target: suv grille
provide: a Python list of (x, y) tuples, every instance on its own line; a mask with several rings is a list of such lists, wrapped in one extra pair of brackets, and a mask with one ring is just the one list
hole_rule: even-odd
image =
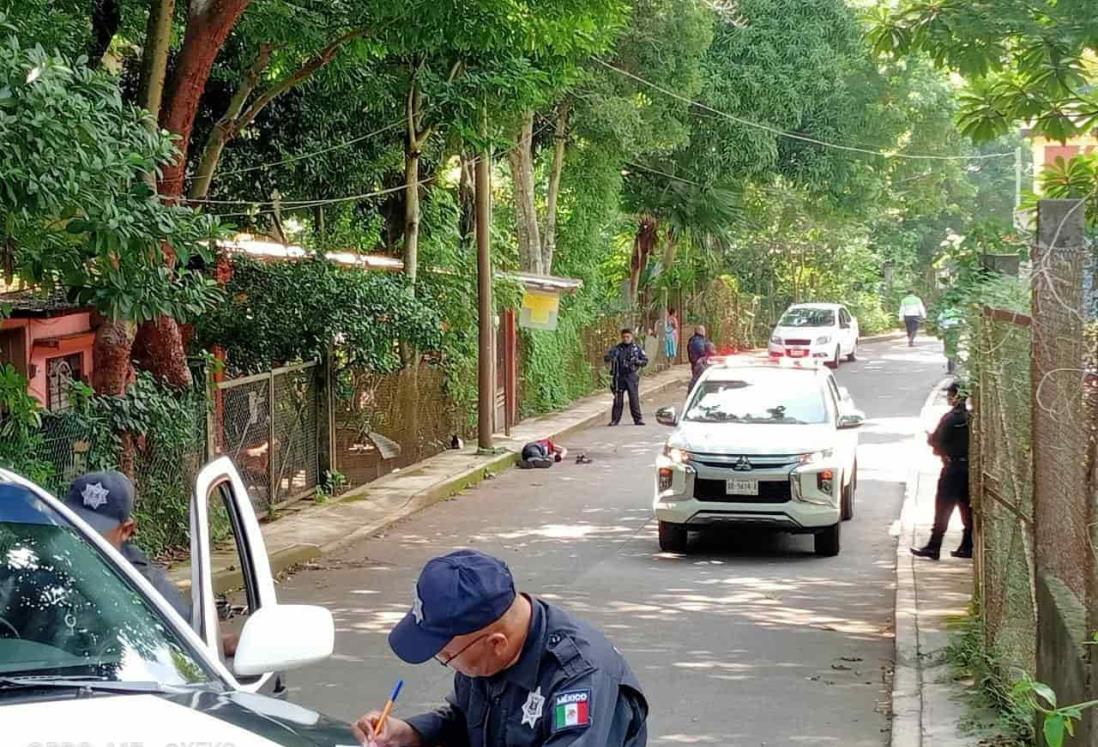
[(726, 493), (726, 481), (697, 478), (694, 482), (694, 497), (700, 501), (713, 501), (743, 503), (784, 503), (792, 500), (791, 486), (789, 480), (779, 481), (759, 481), (759, 496), (731, 496)]
[(811, 344), (811, 339), (794, 339), (788, 338), (783, 341), (788, 345), (807, 346)]

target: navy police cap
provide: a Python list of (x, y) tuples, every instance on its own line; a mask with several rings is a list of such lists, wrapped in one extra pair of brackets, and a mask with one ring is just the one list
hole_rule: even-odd
[(422, 570), (415, 588), (415, 596), (412, 608), (400, 623), (389, 633), (389, 644), (395, 654), (404, 661), (414, 664), (422, 663), (437, 655), (450, 640), (485, 628), (501, 618), (514, 602), (516, 593), (511, 573), (504, 561), (474, 550), (460, 550), (431, 560)]

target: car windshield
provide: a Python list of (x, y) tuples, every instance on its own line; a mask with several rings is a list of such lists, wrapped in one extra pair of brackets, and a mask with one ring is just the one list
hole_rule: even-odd
[(835, 325), (835, 310), (816, 308), (795, 308), (787, 311), (780, 320), (779, 326), (786, 327), (830, 327)]
[(0, 482), (0, 677), (35, 676), (89, 678), (121, 682), (155, 682), (170, 686), (208, 682), (216, 677), (166, 622), (155, 606), (58, 512), (24, 486)]
[(684, 421), (716, 423), (723, 422), (773, 424), (815, 424), (827, 422), (828, 414), (823, 394), (817, 386), (796, 386), (789, 376), (777, 376), (766, 380), (707, 380), (700, 384), (687, 408)]

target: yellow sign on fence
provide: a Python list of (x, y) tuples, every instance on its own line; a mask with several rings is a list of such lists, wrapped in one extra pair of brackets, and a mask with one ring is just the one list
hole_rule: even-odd
[(553, 331), (557, 328), (560, 298), (559, 293), (554, 291), (538, 290), (527, 288), (524, 293), (523, 301), (519, 318), (520, 327)]

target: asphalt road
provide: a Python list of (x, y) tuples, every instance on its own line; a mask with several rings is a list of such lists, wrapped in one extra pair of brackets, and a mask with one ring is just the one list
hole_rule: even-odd
[[(396, 715), (417, 713), (437, 703), (449, 688), (450, 674), (439, 665), (405, 666), (388, 651), (384, 634), (408, 609), (417, 572), (430, 556), (469, 545), (507, 559), (521, 588), (565, 606), (604, 629), (631, 662), (650, 700), (650, 745), (887, 745), (890, 680), (893, 656), (894, 532), (907, 467), (905, 452), (927, 392), (945, 371), (939, 343), (927, 339), (912, 350), (903, 342), (864, 344), (861, 361), (843, 364), (837, 375), (870, 419), (860, 435), (860, 483), (854, 520), (844, 525), (842, 554), (833, 559), (814, 557), (811, 536), (723, 536), (698, 538), (686, 557), (660, 554), (650, 510), (654, 456), (669, 433), (649, 416), (649, 426), (596, 427), (576, 435), (565, 445), (594, 459), (590, 466), (568, 462), (546, 471), (511, 471), (461, 496), (431, 508), (392, 528), (386, 535), (364, 541), (281, 582), (280, 601), (322, 604), (333, 611), (337, 624), (336, 655), (330, 661), (292, 674), (290, 700), (348, 720), (382, 704), (396, 678), (407, 680)], [(685, 391), (662, 397), (657, 404), (679, 403)]]

